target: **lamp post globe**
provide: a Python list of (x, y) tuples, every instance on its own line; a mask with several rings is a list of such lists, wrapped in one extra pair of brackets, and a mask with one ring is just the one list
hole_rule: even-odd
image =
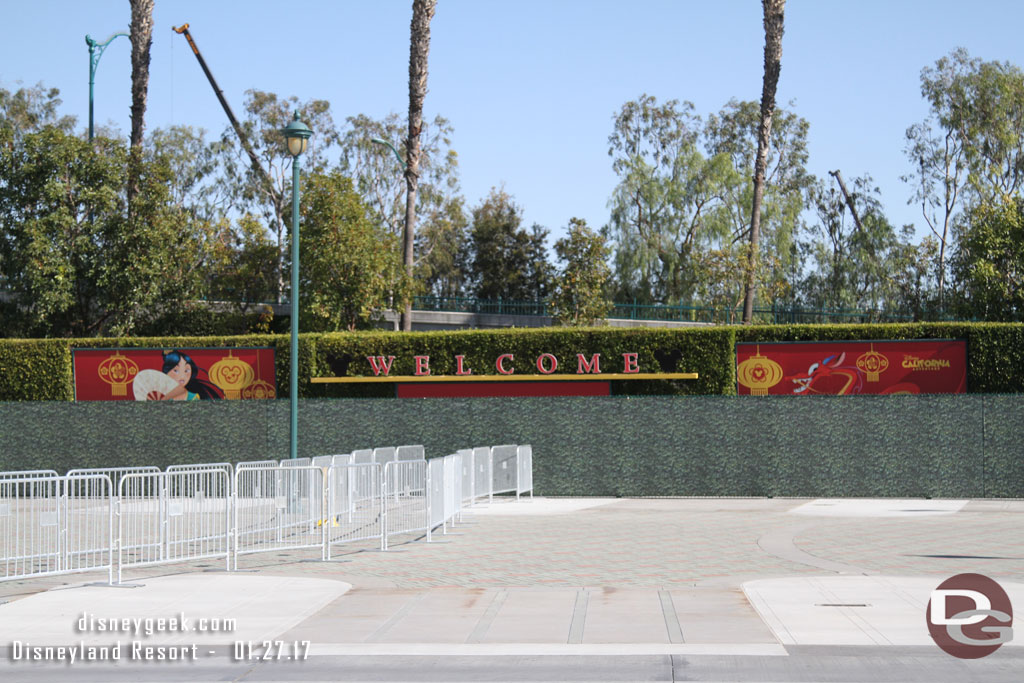
[(281, 131), (286, 140), (289, 154), (293, 157), (292, 210), (292, 259), (290, 300), (291, 304), (290, 323), (291, 328), (290, 343), (290, 382), (289, 386), (290, 408), (290, 448), (289, 457), (293, 460), (297, 458), (297, 449), (298, 375), (298, 337), (299, 327), (298, 323), (299, 275), (299, 222), (300, 170), (299, 157), (305, 152), (312, 132), (299, 118), (299, 114), (296, 110), (292, 121)]

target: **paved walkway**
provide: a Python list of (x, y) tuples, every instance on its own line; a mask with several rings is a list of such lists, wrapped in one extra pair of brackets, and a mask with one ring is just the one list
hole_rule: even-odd
[[(966, 662), (944, 654), (929, 640), (923, 612), (931, 590), (954, 573), (979, 572), (997, 579), (1017, 606), (1024, 606), (1024, 501), (854, 501), (759, 499), (538, 499), (496, 503), (466, 515), (465, 522), (431, 544), (409, 537), (384, 554), (367, 546), (341, 546), (333, 562), (319, 562), (317, 552), (284, 552), (242, 557), (238, 574), (218, 571), (219, 562), (149, 568), (129, 574), (137, 588), (74, 587), (92, 575), (0, 583), (0, 647), (9, 646), (0, 674), (22, 680), (88, 680), (173, 680), (185, 671), (181, 662), (153, 663), (138, 669), (87, 663), (64, 668), (12, 661), (12, 642), (35, 645), (197, 645), (197, 661), (189, 665), (187, 679), (322, 680), (648, 680), (951, 680), (1019, 681), (1024, 670), (1024, 636), (984, 660)], [(232, 631), (142, 634), (77, 628), (83, 615), (109, 619), (173, 618), (184, 613), (186, 620), (235, 618)], [(289, 644), (309, 641), (309, 660), (271, 665), (246, 658), (264, 656), (263, 640)], [(880, 660), (903, 678), (874, 670)], [(288, 658), (295, 646), (277, 648)]]

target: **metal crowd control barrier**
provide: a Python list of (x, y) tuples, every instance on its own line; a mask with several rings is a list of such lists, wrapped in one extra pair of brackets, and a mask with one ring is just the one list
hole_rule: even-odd
[(310, 464), (315, 467), (322, 468), (330, 467), (333, 463), (335, 456), (331, 455), (324, 456), (317, 456), (312, 458)]
[(324, 469), (312, 466), (302, 466), (270, 468), (242, 464), (235, 473), (234, 536), (234, 568), (239, 555), (259, 552), (324, 546)]
[(381, 447), (373, 449), (373, 462), (382, 466), (383, 467), (387, 462), (396, 461), (396, 447)]
[(236, 463), (234, 470), (235, 473), (242, 467), (252, 469), (256, 468), (267, 469), (271, 469), (280, 467), (280, 461), (276, 460), (264, 460), (260, 461), (247, 461)]
[(462, 501), (461, 494), (463, 482), (462, 469), (463, 465), (461, 456), (456, 454), (429, 460), (427, 473), (429, 493), (429, 515), (431, 529), (441, 527), (442, 533), (446, 533), (449, 522), (454, 524), (455, 518), (460, 512), (462, 508)]
[(421, 445), (403, 445), (396, 448), (396, 459), (400, 461), (415, 460), (425, 460), (425, 448)]
[(489, 502), (493, 500), (493, 476), (492, 478), (493, 465), (491, 451), (491, 447), (477, 447), (473, 449), (474, 476), (474, 499), (487, 495)]
[(332, 545), (379, 538), (381, 551), (386, 549), (385, 516), (381, 466), (374, 463), (359, 464), (333, 465), (328, 469), (327, 492), (328, 514), (324, 524), (326, 530), (325, 557), (330, 560)]
[(517, 492), (517, 457), (518, 447), (514, 445), (503, 445), (491, 447), (492, 463), (492, 494), (513, 493)]
[(46, 475), (32, 477), (23, 472), (13, 473), (0, 473), (0, 532), (2, 536), (0, 547), (0, 562), (5, 570), (1, 580), (107, 569), (111, 581), (113, 568), (112, 542), (113, 500), (109, 476), (101, 475), (76, 475), (63, 477)]
[(141, 473), (160, 473), (160, 468), (153, 466), (139, 466), (135, 467), (88, 468), (78, 469), (72, 469), (67, 472), (67, 476), (98, 475), (106, 475), (110, 478), (112, 487), (112, 495), (116, 498), (120, 489), (120, 483), (122, 478), (128, 474)]
[(108, 573), (108, 583), (113, 583), (113, 536), (115, 501), (110, 477), (104, 475), (64, 476), (63, 481), (64, 494), (62, 514), (63, 528), (63, 542), (62, 573), (90, 571), (106, 569)]
[(226, 569), (230, 569), (231, 501), (231, 486), (228, 474), (222, 468), (181, 472), (129, 473), (121, 478), (118, 499), (118, 580), (120, 584), (124, 568), (221, 557), (225, 558)]
[(531, 446), (478, 447), (426, 461), (421, 446), (405, 446), (294, 460), (204, 464), (170, 466), (164, 473), (155, 467), (77, 469), (62, 477), (51, 470), (0, 472), (0, 580), (106, 569), (112, 583), (116, 554), (118, 583), (124, 568), (224, 557), (227, 569), (237, 568), (239, 554), (320, 547), (322, 559), (330, 559), (332, 547), (348, 542), (379, 539), (380, 548), (386, 551), (389, 536), (425, 531), (428, 542), (434, 529), (455, 525), (465, 507), (496, 493), (533, 491)]
[(444, 471), (444, 458), (434, 458), (427, 461), (428, 509), (429, 527), (433, 529), (440, 526), (444, 529), (445, 520)]
[(422, 460), (389, 461), (384, 467), (384, 498), (385, 544), (388, 537), (397, 534), (429, 530), (427, 486), (427, 462)]
[(517, 500), (523, 493), (529, 492), (532, 499), (533, 495), (532, 445), (521, 445), (517, 447), (517, 459), (516, 466), (517, 470), (516, 491)]
[(456, 452), (461, 456), (462, 481), (461, 498), (464, 506), (473, 504), (475, 499), (474, 449), (463, 449)]
[(59, 477), (58, 473), (54, 470), (22, 470), (18, 471), (6, 471), (0, 472), (0, 479), (6, 480), (35, 478), (44, 477)]

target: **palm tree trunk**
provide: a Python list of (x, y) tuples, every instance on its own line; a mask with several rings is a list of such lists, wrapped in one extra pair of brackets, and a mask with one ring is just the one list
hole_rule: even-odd
[(764, 193), (765, 170), (773, 116), (775, 107), (775, 97), (780, 72), (785, 0), (762, 0), (765, 35), (764, 70), (757, 155), (755, 160), (753, 197), (751, 219), (750, 244), (745, 280), (745, 293), (743, 319), (743, 324), (750, 324), (752, 320), (754, 295), (756, 286), (755, 277), (757, 269), (761, 206)]
[[(406, 143), (406, 162), (405, 177), (407, 188), (405, 224), (403, 238), (403, 262), (407, 277), (411, 284), (414, 267), (414, 241), (416, 214), (415, 210), (421, 149), (420, 144), (420, 134), (422, 127), (423, 104), (427, 89), (428, 61), (430, 34), (430, 22), (436, 10), (436, 0), (414, 0), (410, 36), (409, 87), (409, 134)], [(401, 330), (411, 331), (411, 298), (406, 299), (401, 318)]]
[(141, 162), (145, 112), (147, 103), (147, 99), (150, 59), (150, 51), (152, 43), (153, 15), (154, 0), (129, 0), (131, 8), (130, 38), (132, 45), (132, 62), (131, 85), (132, 93), (130, 145), (132, 158), (130, 164), (128, 178), (127, 195), (130, 214), (133, 199), (137, 195), (139, 187), (139, 166)]

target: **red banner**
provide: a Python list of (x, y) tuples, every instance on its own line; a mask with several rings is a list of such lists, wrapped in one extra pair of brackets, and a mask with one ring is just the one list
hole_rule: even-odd
[(876, 394), (964, 393), (966, 388), (967, 353), (965, 340), (908, 340), (907, 341), (742, 343), (736, 345), (737, 390), (740, 395), (809, 395)]
[(106, 400), (272, 399), (276, 397), (274, 348), (140, 349), (73, 349), (75, 397), (77, 401)]

